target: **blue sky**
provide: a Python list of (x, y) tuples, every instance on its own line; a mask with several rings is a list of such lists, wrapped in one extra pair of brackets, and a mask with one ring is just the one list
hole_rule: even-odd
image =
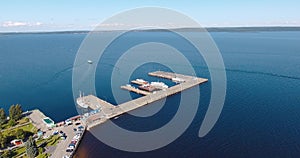
[(300, 26), (300, 0), (282, 0), (278, 1), (274, 0), (253, 0), (249, 1), (237, 0), (200, 0), (196, 1), (162, 0), (104, 0), (94, 1), (72, 0), (0, 0), (0, 32), (44, 31), (75, 30), (91, 30), (96, 24), (113, 15), (122, 11), (134, 8), (146, 6), (151, 6), (164, 7), (176, 10), (185, 14), (197, 20), (202, 26), (211, 27), (246, 26)]

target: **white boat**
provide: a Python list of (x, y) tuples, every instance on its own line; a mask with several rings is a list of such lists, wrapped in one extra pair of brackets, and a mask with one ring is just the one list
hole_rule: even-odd
[(94, 62), (91, 60), (86, 61), (90, 64), (92, 64)]
[(147, 84), (148, 82), (142, 79), (136, 79), (136, 81), (144, 84)]
[(161, 82), (151, 82), (150, 85), (156, 88), (161, 89), (167, 89), (168, 87), (165, 83)]

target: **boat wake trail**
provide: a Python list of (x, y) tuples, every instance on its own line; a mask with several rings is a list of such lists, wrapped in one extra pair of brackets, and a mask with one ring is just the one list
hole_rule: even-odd
[(226, 71), (235, 72), (247, 73), (251, 74), (255, 74), (266, 75), (276, 77), (291, 79), (300, 80), (300, 77), (295, 76), (291, 76), (279, 74), (266, 72), (252, 71), (245, 70), (231, 69), (226, 69)]
[(73, 69), (83, 65), (82, 63), (81, 65), (73, 66), (74, 65), (65, 68), (57, 72), (48, 80), (37, 85), (35, 88), (41, 88), (39, 87), (44, 86), (50, 84), (52, 82), (53, 82), (58, 79), (61, 75), (65, 73), (73, 70)]
[[(84, 63), (76, 66), (72, 66), (74, 65), (65, 68), (55, 73), (50, 79), (35, 86), (34, 88), (39, 88), (43, 86), (49, 85), (51, 83), (55, 81), (61, 76), (65, 73), (73, 70), (74, 69), (79, 67), (87, 63)], [(117, 67), (112, 64), (106, 63), (100, 63), (114, 68), (118, 71), (121, 69)], [(89, 74), (84, 75), (83, 77), (87, 75)]]
[[(300, 77), (296, 76), (292, 76), (279, 74), (275, 73), (267, 72), (254, 71), (246, 70), (234, 69), (226, 68), (225, 70), (228, 72), (235, 72), (244, 73), (253, 74), (264, 75), (283, 78), (289, 79), (300, 80)], [(198, 66), (196, 67), (203, 69), (207, 69), (208, 71), (208, 68), (203, 66)], [(211, 69), (217, 70), (219, 69), (215, 69), (213, 68)]]

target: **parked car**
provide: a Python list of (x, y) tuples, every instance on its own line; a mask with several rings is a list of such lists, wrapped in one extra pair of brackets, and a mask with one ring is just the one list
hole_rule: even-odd
[(79, 131), (83, 131), (84, 127), (82, 126), (78, 126), (78, 129)]
[(56, 130), (53, 132), (53, 135), (57, 135), (59, 132), (60, 131)]
[(76, 122), (75, 124), (76, 126), (82, 124), (80, 122)]
[(79, 135), (75, 135), (73, 138), (73, 139), (77, 140), (81, 137)]
[(67, 149), (74, 149), (75, 148), (75, 144), (71, 143), (71, 145), (70, 143)]
[(66, 126), (67, 125), (71, 125), (72, 123), (72, 121), (68, 119), (68, 120), (65, 121)]
[(71, 142), (72, 144), (76, 144), (78, 142), (76, 140), (72, 140)]

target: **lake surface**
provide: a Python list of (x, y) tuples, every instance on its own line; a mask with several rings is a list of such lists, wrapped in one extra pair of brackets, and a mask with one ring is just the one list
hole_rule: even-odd
[[(298, 157), (300, 153), (300, 31), (272, 31), (268, 32), (215, 32), (211, 33), (223, 57), (227, 75), (227, 90), (225, 104), (221, 115), (217, 123), (210, 133), (203, 138), (198, 138), (198, 131), (207, 109), (210, 97), (210, 82), (200, 85), (201, 98), (196, 116), (186, 132), (174, 142), (163, 148), (154, 151), (143, 153), (133, 153), (121, 151), (112, 148), (100, 142), (90, 133), (86, 133), (77, 153), (76, 157), (202, 157), (206, 158), (219, 157)], [(0, 106), (7, 111), (11, 104), (21, 104), (24, 110), (38, 108), (55, 121), (60, 121), (77, 114), (73, 99), (72, 88), (72, 66), (78, 49), (86, 34), (54, 33), (52, 34), (6, 34), (0, 35)], [(127, 114), (114, 121), (118, 125), (124, 128), (136, 131), (146, 131), (160, 127), (168, 122), (176, 112), (180, 98), (180, 93), (168, 98), (166, 104), (160, 112), (148, 118), (137, 118)], [(108, 48), (108, 54), (104, 55), (96, 74), (96, 85), (98, 97), (116, 103), (111, 93), (110, 76), (114, 64), (122, 51), (129, 47), (120, 41), (117, 51), (113, 48)], [(132, 44), (151, 39), (159, 39), (180, 46), (177, 38), (164, 32), (138, 32), (127, 35), (125, 41)], [(206, 65), (192, 50), (182, 46), (182, 51), (192, 62), (198, 76), (210, 79)], [(151, 81), (158, 80), (147, 76), (146, 72), (157, 70), (168, 70), (168, 68), (156, 63), (149, 63), (138, 68), (130, 78), (141, 77)], [(134, 98), (140, 97), (135, 94), (130, 94)], [(161, 79), (170, 85), (171, 83)]]

